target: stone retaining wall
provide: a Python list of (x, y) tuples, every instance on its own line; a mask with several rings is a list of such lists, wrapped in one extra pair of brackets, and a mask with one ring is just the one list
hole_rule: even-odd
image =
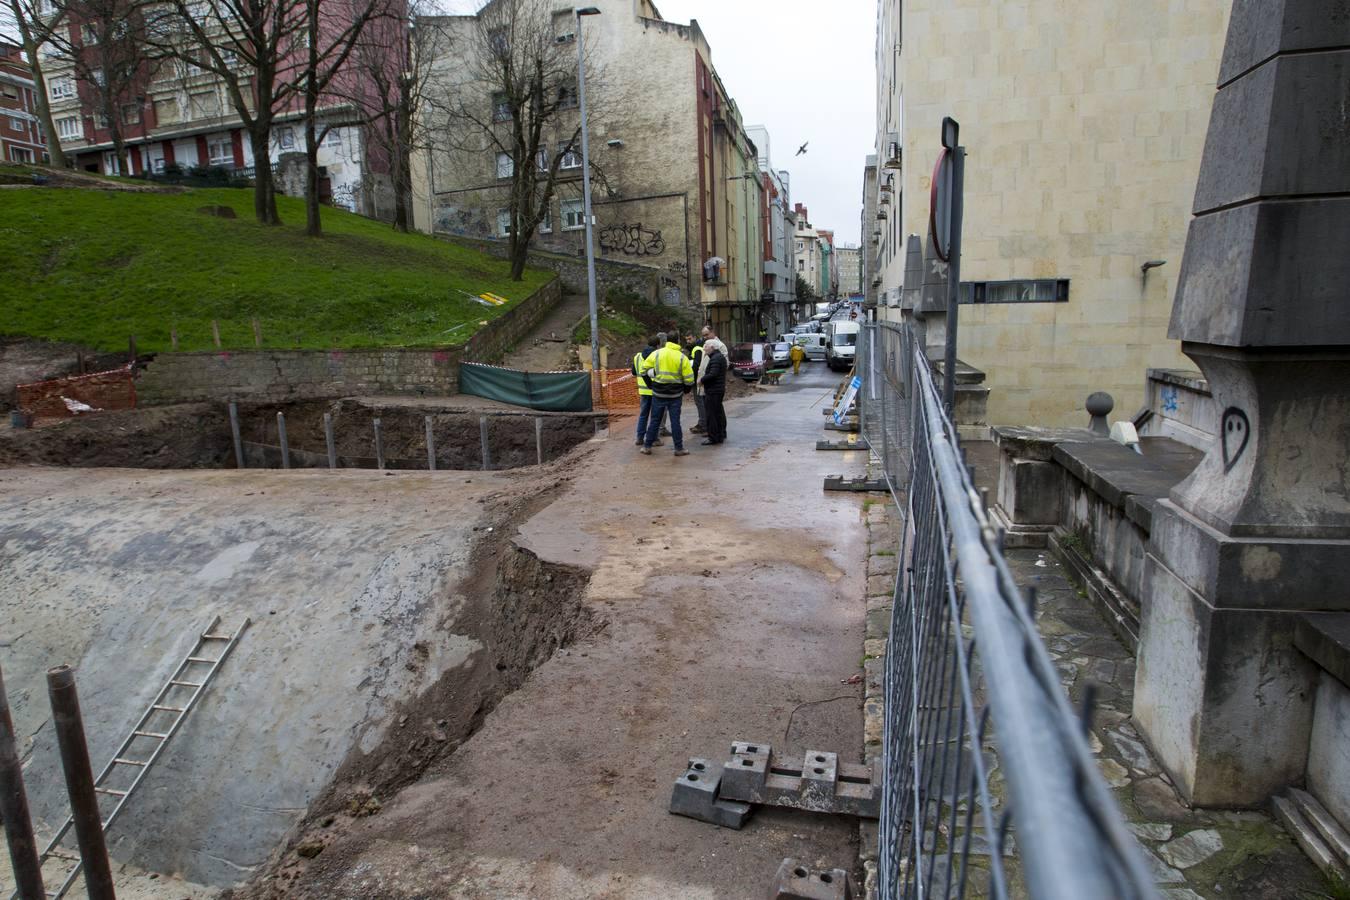
[[(666, 294), (662, 292), (662, 271), (653, 267), (596, 258), (597, 296), (602, 302), (611, 288), (636, 294), (648, 303), (664, 303)], [(587, 267), (585, 258), (535, 251), (528, 254), (528, 264), (532, 267), (550, 270), (558, 274), (565, 290), (570, 293), (583, 293), (587, 291)], [(450, 240), (500, 258), (508, 256), (508, 246), (503, 242), (437, 235), (443, 239)]]
[(188, 402), (238, 400), (278, 402), (362, 395), (441, 396), (458, 394), (459, 366), (462, 360), (490, 362), (498, 360), (552, 310), (562, 297), (561, 280), (555, 279), (475, 333), (462, 347), (419, 349), (396, 348), (364, 350), (238, 350), (156, 354), (135, 382), (140, 405), (163, 405)]
[(279, 402), (356, 395), (448, 395), (457, 393), (460, 349), (423, 349), (306, 351), (288, 350), (223, 351), (157, 354), (137, 380), (137, 394), (142, 406), (202, 401), (239, 400)]

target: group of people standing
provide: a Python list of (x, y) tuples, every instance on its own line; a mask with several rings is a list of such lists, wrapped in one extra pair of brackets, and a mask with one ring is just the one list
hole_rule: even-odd
[(683, 398), (686, 393), (694, 393), (698, 422), (690, 432), (705, 435), (702, 445), (713, 446), (726, 442), (726, 421), (724, 402), (729, 365), (727, 348), (710, 326), (705, 326), (698, 341), (690, 340), (687, 351), (664, 332), (652, 336), (646, 348), (635, 355), (632, 362), (632, 371), (637, 381), (640, 403), (635, 442), (643, 454), (650, 455), (654, 446), (658, 446), (662, 422), (668, 418), (675, 456), (689, 455), (684, 447), (680, 416)]

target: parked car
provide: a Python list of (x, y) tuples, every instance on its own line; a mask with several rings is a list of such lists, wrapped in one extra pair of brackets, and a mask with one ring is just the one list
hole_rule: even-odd
[(830, 322), (826, 332), (827, 339), (826, 344), (827, 353), (826, 359), (831, 371), (847, 371), (854, 366), (857, 340), (860, 330), (859, 323), (844, 319)]
[(766, 368), (763, 361), (756, 362), (754, 351), (755, 345), (751, 343), (740, 343), (731, 347), (729, 361), (732, 371), (738, 376), (748, 381), (758, 381), (762, 376)]
[(790, 352), (791, 344), (785, 341), (781, 341), (771, 345), (771, 352), (766, 349), (766, 353), (771, 355), (772, 363), (772, 367), (777, 368), (786, 367), (790, 365)]

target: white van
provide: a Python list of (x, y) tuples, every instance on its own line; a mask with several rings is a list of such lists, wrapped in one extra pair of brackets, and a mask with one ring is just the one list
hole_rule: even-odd
[(844, 320), (835, 320), (827, 324), (826, 360), (831, 370), (846, 371), (854, 366), (857, 342), (861, 327), (856, 321)]
[(826, 358), (826, 348), (824, 335), (816, 333), (806, 333), (791, 336), (791, 341), (804, 349), (808, 360), (822, 360)]

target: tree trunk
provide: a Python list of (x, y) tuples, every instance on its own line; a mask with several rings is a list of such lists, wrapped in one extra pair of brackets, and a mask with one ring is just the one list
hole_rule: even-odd
[(511, 264), (510, 277), (512, 281), (522, 281), (528, 258), (529, 245), (525, 242), (518, 242), (513, 240), (510, 250), (510, 260)]
[(10, 7), (16, 21), (19, 32), (23, 51), (29, 63), (34, 82), (34, 94), (38, 109), (38, 113), (45, 136), (50, 163), (53, 167), (62, 168), (67, 167), (67, 161), (61, 148), (59, 138), (49, 104), (48, 91), (37, 45), (23, 16), (23, 10), (18, 3), (11, 0)]
[(307, 89), (305, 107), (306, 175), (305, 188), (306, 236), (317, 237), (322, 235), (318, 189), (318, 145), (317, 128), (315, 120), (315, 96)]
[(282, 224), (276, 211), (273, 178), (270, 161), (270, 120), (256, 119), (250, 129), (249, 137), (254, 159), (255, 177), (254, 198), (255, 216), (259, 224), (270, 225)]

